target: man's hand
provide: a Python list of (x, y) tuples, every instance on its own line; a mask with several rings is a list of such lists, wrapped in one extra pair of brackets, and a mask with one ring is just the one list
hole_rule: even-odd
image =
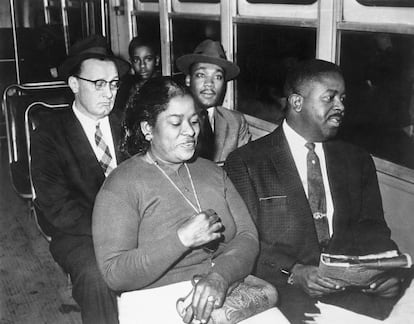
[(332, 279), (326, 277), (322, 277), (318, 275), (318, 267), (309, 265), (296, 264), (292, 270), (292, 274), (293, 284), (301, 287), (306, 293), (312, 297), (317, 297), (336, 292), (344, 289), (339, 283)]
[(389, 275), (385, 274), (387, 275), (381, 276), (378, 278), (372, 283), (371, 282), (370, 288), (362, 290), (364, 292), (378, 295), (382, 297), (391, 298), (397, 296), (400, 291), (401, 287), (400, 283), (401, 283), (400, 279), (397, 277)]

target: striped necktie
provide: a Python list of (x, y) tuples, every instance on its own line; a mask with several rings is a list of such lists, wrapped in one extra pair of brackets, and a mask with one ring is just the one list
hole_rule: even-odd
[(329, 227), (327, 216), (326, 198), (319, 159), (315, 151), (315, 143), (307, 143), (304, 145), (308, 148), (307, 161), (308, 197), (310, 207), (313, 215), (314, 222), (319, 244), (322, 250), (326, 248), (330, 240)]
[(105, 143), (102, 132), (100, 128), (99, 122), (96, 126), (95, 138), (95, 142), (97, 147), (98, 155), (98, 160), (106, 176), (110, 175), (109, 174), (112, 170), (113, 169), (110, 164), (111, 164), (112, 158), (108, 145)]

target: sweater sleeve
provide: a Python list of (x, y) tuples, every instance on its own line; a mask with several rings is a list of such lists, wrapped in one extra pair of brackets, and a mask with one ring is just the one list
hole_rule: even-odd
[(147, 286), (161, 277), (188, 249), (180, 241), (176, 232), (166, 232), (164, 236), (155, 238), (151, 243), (144, 246), (138, 245), (138, 233), (141, 219), (137, 208), (130, 202), (124, 199), (121, 195), (125, 190), (118, 182), (118, 187), (107, 188), (103, 187), (97, 196), (94, 208), (92, 223), (93, 239), (98, 266), (105, 280), (110, 288), (116, 291), (126, 291), (140, 289)]

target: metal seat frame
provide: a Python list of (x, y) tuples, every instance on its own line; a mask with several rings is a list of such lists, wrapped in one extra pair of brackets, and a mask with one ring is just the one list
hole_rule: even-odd
[[(32, 193), (28, 181), (21, 186), (16, 183), (19, 176), (29, 179), (28, 168), (25, 161), (22, 161), (22, 155), (27, 156), (24, 147), (18, 147), (27, 143), (23, 138), (19, 142), (19, 138), (24, 132), (24, 122), (21, 117), (16, 117), (17, 113), (22, 116), (31, 104), (36, 101), (41, 101), (47, 104), (57, 104), (68, 103), (66, 99), (68, 93), (70, 93), (70, 89), (66, 83), (62, 81), (50, 82), (19, 84), (13, 84), (7, 87), (3, 93), (2, 104), (2, 108), (5, 119), (9, 162), (9, 174), (13, 190), (21, 197), (28, 200), (32, 200)], [(12, 111), (11, 104), (11, 97), (26, 96), (28, 102), (22, 102), (22, 107), (16, 108), (20, 111)], [(23, 171), (19, 174), (14, 174), (14, 166), (21, 166)], [(27, 171), (25, 170), (27, 166)]]
[(36, 129), (37, 125), (32, 121), (31, 116), (35, 110), (41, 109), (50, 113), (57, 110), (68, 109), (71, 107), (69, 104), (49, 104), (42, 102), (34, 102), (28, 106), (25, 112), (25, 128), (26, 142), (27, 154), (29, 170), (29, 175), (31, 191), (31, 198), (30, 211), (31, 215), (35, 221), (37, 227), (39, 231), (45, 239), (49, 242), (51, 241), (51, 237), (41, 228), (35, 204), (36, 195), (35, 188), (33, 182), (31, 170), (31, 142), (32, 132)]

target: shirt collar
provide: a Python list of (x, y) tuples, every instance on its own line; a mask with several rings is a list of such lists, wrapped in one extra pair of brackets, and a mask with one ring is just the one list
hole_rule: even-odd
[[(285, 119), (282, 124), (283, 130), (289, 145), (292, 149), (301, 149), (306, 148), (305, 145), (308, 141), (299, 134), (292, 128), (289, 125)], [(320, 142), (315, 142), (315, 150), (319, 151), (322, 150), (322, 143)]]
[(76, 106), (75, 102), (74, 101), (72, 108), (75, 115), (82, 125), (83, 125), (89, 129), (95, 129), (97, 124), (100, 123), (98, 124), (106, 123), (108, 119), (108, 115), (103, 118), (98, 120), (95, 120), (91, 118), (79, 110)]

